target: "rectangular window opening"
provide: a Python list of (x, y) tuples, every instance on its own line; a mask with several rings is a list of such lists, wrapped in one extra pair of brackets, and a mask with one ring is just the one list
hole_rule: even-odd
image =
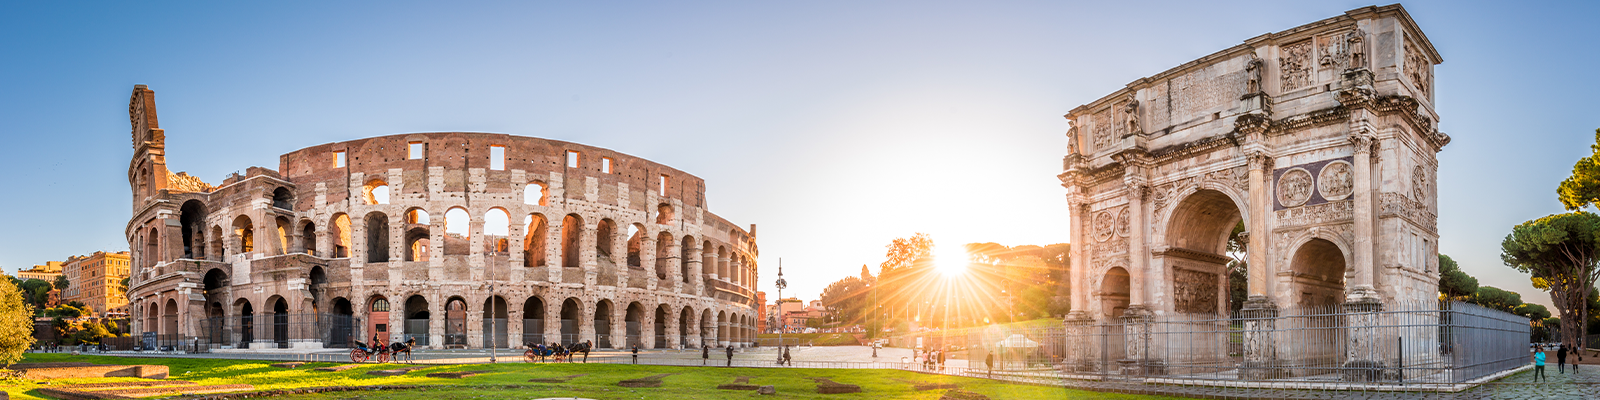
[(668, 177), (667, 175), (660, 175), (658, 181), (658, 196), (667, 196)]
[(602, 157), (602, 173), (607, 174), (612, 173), (612, 159), (609, 157)]
[(425, 144), (422, 142), (410, 142), (408, 146), (408, 159), (421, 159), (425, 157)]
[(346, 155), (344, 151), (335, 151), (333, 159), (334, 164), (334, 168), (344, 168), (346, 165)]
[(505, 146), (494, 145), (490, 147), (490, 170), (504, 170), (505, 162)]
[(566, 162), (568, 168), (578, 168), (580, 161), (580, 153), (577, 151), (568, 150), (566, 154)]

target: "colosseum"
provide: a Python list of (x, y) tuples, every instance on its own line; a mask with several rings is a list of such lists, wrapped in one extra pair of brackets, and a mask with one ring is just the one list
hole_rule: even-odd
[(350, 346), (353, 340), (415, 341), (429, 348), (521, 347), (525, 343), (593, 341), (599, 348), (660, 348), (752, 345), (755, 337), (757, 264), (756, 226), (745, 230), (707, 211), (704, 180), (667, 166), (606, 149), (560, 141), (491, 133), (424, 133), (383, 136), (308, 147), (280, 156), (278, 170), (253, 166), (212, 185), (185, 173), (170, 173), (164, 161), (164, 133), (158, 122), (152, 89), (136, 85), (129, 106), (134, 153), (128, 172), (134, 205), (126, 233), (134, 264), (129, 293), (134, 324), (144, 346), (210, 349), (309, 349)]

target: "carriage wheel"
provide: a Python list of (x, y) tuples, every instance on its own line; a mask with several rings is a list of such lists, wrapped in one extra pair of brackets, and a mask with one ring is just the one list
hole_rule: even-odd
[(350, 353), (350, 358), (353, 363), (364, 363), (368, 359), (369, 355), (368, 353), (359, 349), (352, 349)]
[(534, 362), (536, 357), (536, 352), (534, 349), (530, 349), (525, 351), (524, 355), (528, 362)]
[(380, 363), (385, 363), (389, 362), (389, 355), (390, 354), (381, 352), (376, 354), (377, 362)]

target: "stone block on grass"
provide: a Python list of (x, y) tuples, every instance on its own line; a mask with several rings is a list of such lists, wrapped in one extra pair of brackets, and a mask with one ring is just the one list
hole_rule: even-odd
[(860, 386), (851, 384), (838, 383), (826, 378), (811, 378), (817, 385), (816, 392), (820, 394), (831, 394), (858, 393), (862, 391)]
[(758, 385), (749, 384), (749, 380), (753, 377), (742, 376), (737, 378), (733, 383), (719, 385), (715, 388), (723, 390), (757, 390), (761, 387)]
[(635, 388), (660, 387), (662, 382), (662, 378), (673, 375), (675, 374), (659, 374), (647, 377), (625, 380), (618, 382), (618, 386), (624, 387)]

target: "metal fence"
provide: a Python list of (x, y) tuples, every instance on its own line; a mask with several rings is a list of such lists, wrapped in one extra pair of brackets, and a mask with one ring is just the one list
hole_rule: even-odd
[(1141, 380), (1154, 383), (1248, 386), (1265, 382), (1311, 388), (1402, 385), (1409, 387), (1462, 384), (1527, 364), (1530, 327), (1527, 318), (1466, 303), (1427, 302), (1418, 304), (1368, 303), (1297, 307), (1273, 310), (1243, 310), (1232, 315), (1183, 314), (1156, 316), (1134, 316), (1087, 324), (1021, 328), (991, 327), (925, 336), (932, 348), (964, 349), (969, 365), (986, 365), (992, 354), (996, 370), (1026, 373), (1058, 373), (1067, 378), (1101, 380)]
[(336, 314), (279, 314), (267, 313), (262, 314), (220, 318), (210, 318), (197, 321), (199, 335), (189, 340), (194, 343), (177, 343), (180, 347), (186, 345), (202, 352), (212, 349), (227, 348), (293, 348), (295, 343), (319, 342), (321, 347), (344, 348), (351, 346), (361, 320), (350, 315)]

